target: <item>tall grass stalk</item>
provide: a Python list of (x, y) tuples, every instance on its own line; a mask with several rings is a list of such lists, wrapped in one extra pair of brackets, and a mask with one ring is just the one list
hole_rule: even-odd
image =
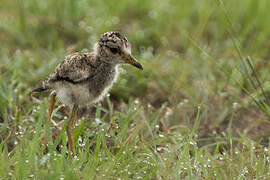
[(254, 89), (256, 92), (260, 91), (264, 98), (264, 99), (254, 96), (253, 92), (252, 92), (241, 86), (240, 87), (252, 100), (257, 106), (260, 110), (264, 112), (269, 118), (270, 116), (270, 101), (269, 97), (265, 92), (264, 88), (258, 76), (255, 68), (252, 62), (252, 60), (250, 56), (245, 57), (242, 52), (241, 49), (241, 43), (236, 34), (234, 29), (233, 24), (229, 16), (229, 14), (224, 5), (223, 0), (217, 0), (218, 3), (221, 8), (222, 9), (229, 27), (228, 30), (230, 36), (234, 46), (241, 61), (244, 71), (240, 70), (237, 68), (239, 72), (244, 76), (242, 77), (246, 77), (249, 83)]

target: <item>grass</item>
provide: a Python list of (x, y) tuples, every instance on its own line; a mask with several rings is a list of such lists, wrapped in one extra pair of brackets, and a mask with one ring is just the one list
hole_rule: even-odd
[[(108, 2), (103, 1), (71, 0), (48, 1), (20, 0), (14, 1), (2, 0), (0, 7), (0, 144), (0, 179), (270, 179), (270, 154), (269, 105), (269, 68), (270, 30), (269, 26), (270, 14), (268, 8), (270, 4), (268, 0), (255, 1), (251, 0), (203, 1), (190, 0), (148, 1), (136, 1), (112, 0)], [(134, 54), (144, 66), (144, 71), (139, 71), (132, 67), (124, 66), (124, 72), (103, 102), (92, 108), (82, 108), (79, 113), (80, 117), (76, 129), (77, 157), (72, 158), (67, 155), (65, 128), (59, 131), (48, 125), (46, 112), (48, 100), (47, 94), (39, 96), (38, 100), (30, 101), (28, 97), (29, 92), (51, 73), (65, 55), (74, 50), (81, 51), (90, 50), (101, 34), (113, 30), (118, 30), (124, 33), (132, 44)], [(58, 102), (58, 107), (54, 112), (54, 120), (65, 124), (70, 110)]]

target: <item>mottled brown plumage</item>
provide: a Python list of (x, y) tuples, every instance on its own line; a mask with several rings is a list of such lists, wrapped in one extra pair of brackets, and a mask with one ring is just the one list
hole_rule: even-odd
[(85, 105), (90, 105), (101, 100), (111, 87), (116, 80), (118, 75), (118, 65), (125, 63), (131, 64), (140, 69), (142, 69), (141, 65), (131, 54), (131, 47), (126, 37), (117, 32), (108, 32), (103, 34), (97, 44), (95, 45), (94, 52), (88, 53), (74, 53), (65, 57), (63, 61), (57, 66), (54, 72), (49, 76), (48, 80), (44, 81), (42, 87), (33, 90), (32, 92), (39, 92), (47, 90), (51, 90), (53, 91), (49, 105), (49, 113), (48, 117), (50, 120), (56, 96), (59, 98), (62, 103), (74, 106), (73, 107), (73, 112), (67, 127), (67, 131), (70, 148), (73, 154), (75, 153), (74, 138), (74, 125), (76, 117), (76, 113), (78, 106)]
[(63, 61), (57, 66), (53, 74), (49, 76), (48, 80), (43, 82), (43, 87), (38, 90), (45, 90), (50, 89), (55, 90), (57, 95), (62, 103), (72, 105), (76, 104), (79, 105), (88, 105), (99, 101), (107, 92), (117, 78), (118, 72), (118, 65), (124, 63), (129, 63), (141, 69), (142, 67), (131, 54), (130, 45), (126, 37), (117, 32), (109, 32), (104, 34), (95, 46), (95, 51), (91, 53), (74, 53), (65, 57)]
[(117, 64), (103, 62), (100, 57), (96, 57), (94, 53), (73, 53), (75, 54), (68, 55), (62, 63), (58, 65), (55, 71), (49, 78), (45, 83), (45, 85), (57, 91), (57, 95), (62, 103), (72, 105), (72, 104), (85, 105), (90, 105), (100, 100), (106, 94), (108, 90), (116, 79), (118, 70), (117, 68)]

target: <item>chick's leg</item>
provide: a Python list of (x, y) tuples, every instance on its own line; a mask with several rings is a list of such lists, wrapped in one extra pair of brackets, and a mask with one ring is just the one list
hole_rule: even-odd
[(78, 109), (78, 105), (75, 104), (73, 107), (70, 119), (69, 120), (66, 128), (66, 132), (68, 137), (68, 140), (69, 148), (72, 154), (72, 156), (75, 156), (75, 125), (77, 114)]
[(50, 95), (48, 106), (48, 121), (51, 123), (52, 114), (56, 100), (56, 91), (52, 91)]

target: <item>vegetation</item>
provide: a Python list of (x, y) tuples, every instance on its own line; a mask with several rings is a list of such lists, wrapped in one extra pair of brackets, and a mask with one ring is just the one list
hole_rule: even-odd
[[(2, 0), (0, 4), (0, 147), (0, 179), (221, 179), (270, 179), (270, 120), (270, 86), (269, 75), (270, 23), (269, 0), (256, 1), (252, 0), (210, 0), (206, 1), (190, 0), (146, 0), (129, 1), (121, 0), (99, 1), (77, 0), (18, 1)], [(79, 113), (80, 118), (76, 127), (77, 155), (74, 159), (67, 155), (66, 138), (64, 125), (69, 113), (69, 108), (59, 103), (54, 112), (54, 121), (63, 126), (61, 130), (49, 125), (46, 114), (48, 99), (48, 94), (38, 96), (33, 100), (28, 99), (29, 92), (50, 74), (58, 63), (70, 52), (90, 50), (103, 32), (117, 30), (124, 33), (131, 43), (134, 54), (144, 66), (144, 71), (140, 71), (130, 66), (125, 66), (120, 78), (103, 102), (91, 108), (82, 108)]]

